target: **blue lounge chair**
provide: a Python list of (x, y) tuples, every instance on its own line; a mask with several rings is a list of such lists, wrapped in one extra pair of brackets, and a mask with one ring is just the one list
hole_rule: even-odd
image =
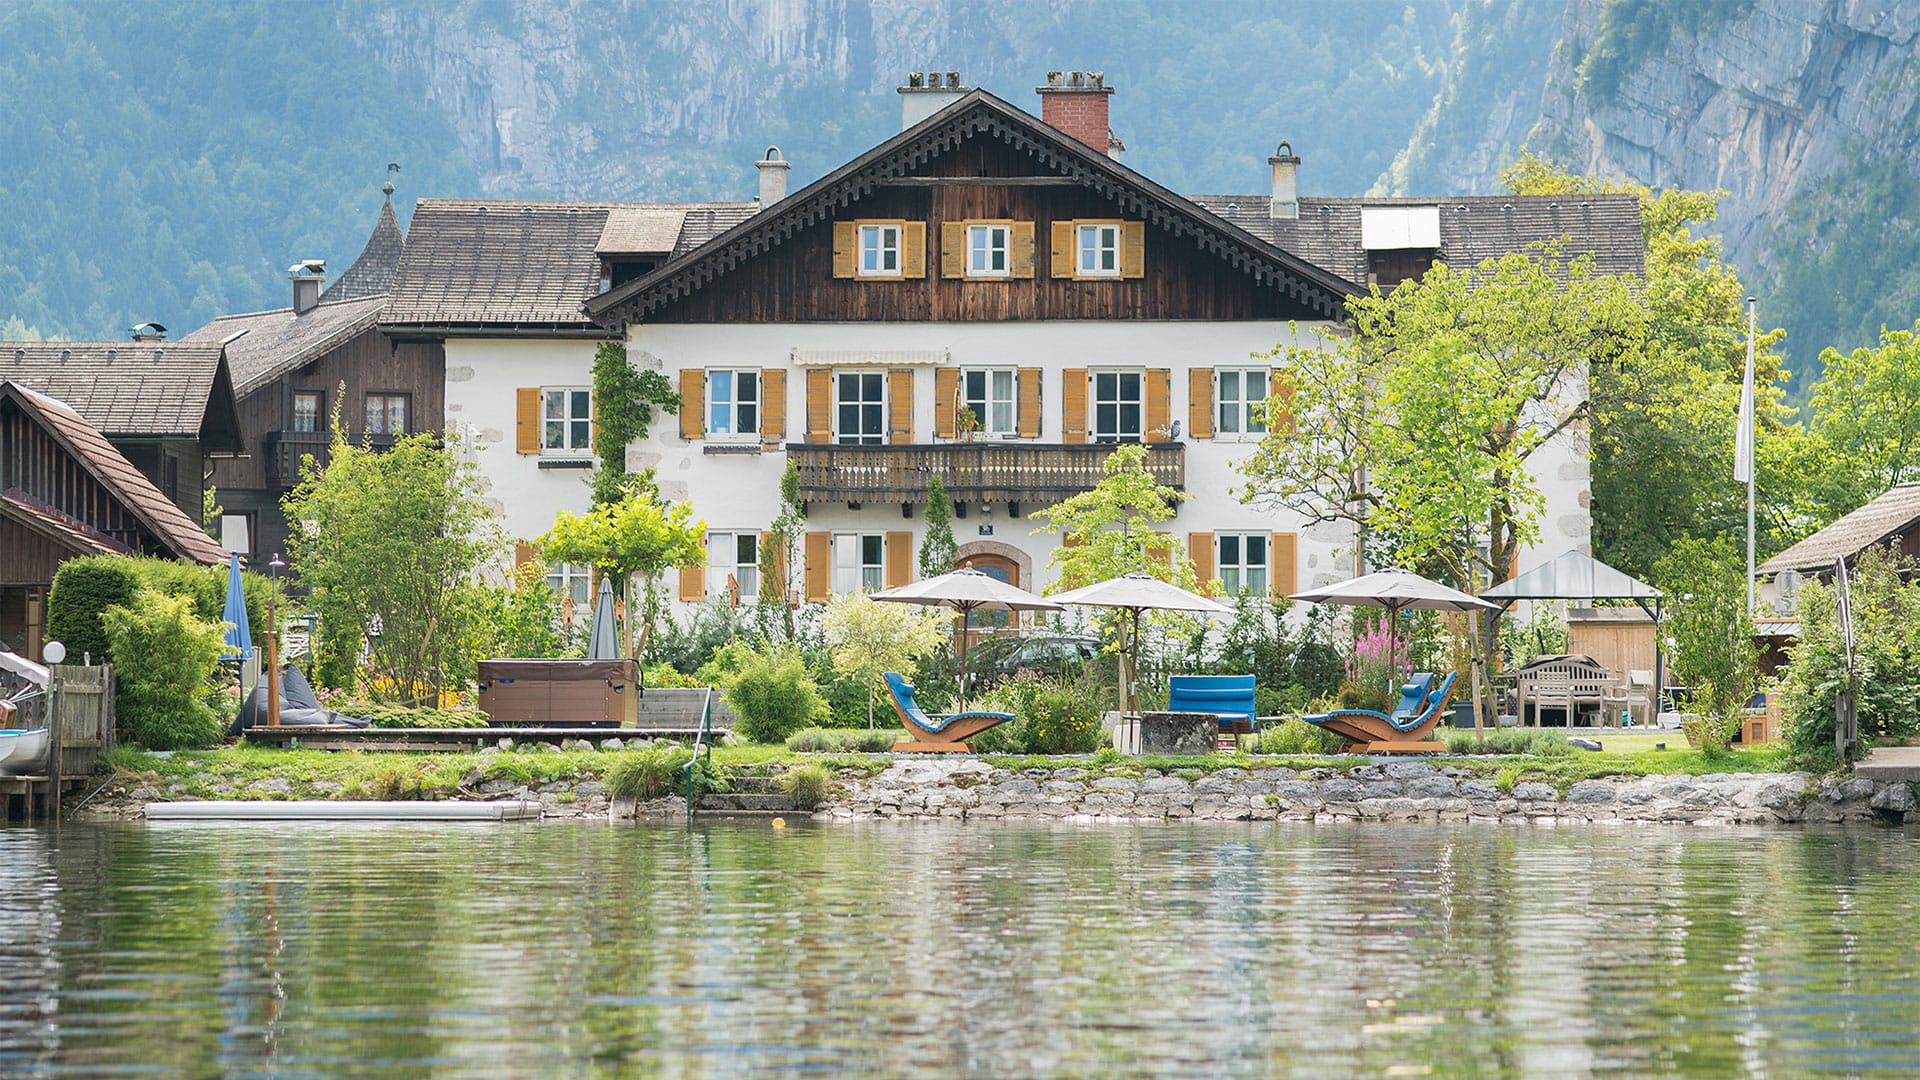
[(897, 673), (888, 672), (884, 675), (896, 713), (912, 738), (895, 743), (894, 752), (928, 752), (947, 751), (970, 752), (970, 746), (963, 740), (1004, 722), (1014, 719), (1013, 713), (978, 711), (955, 713), (936, 719), (926, 714), (916, 702), (914, 689)]
[(1184, 713), (1211, 713), (1217, 716), (1222, 730), (1252, 731), (1256, 713), (1254, 676), (1194, 676), (1176, 675), (1169, 678), (1169, 712)]
[(1403, 752), (1441, 752), (1444, 748), (1440, 743), (1426, 740), (1444, 716), (1457, 675), (1451, 673), (1435, 687), (1432, 674), (1415, 674), (1402, 689), (1399, 703), (1391, 714), (1350, 708), (1304, 718), (1308, 721), (1348, 739), (1350, 752), (1384, 753)]

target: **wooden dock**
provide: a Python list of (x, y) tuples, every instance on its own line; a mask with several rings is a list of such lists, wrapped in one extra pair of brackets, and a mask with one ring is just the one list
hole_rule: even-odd
[(554, 745), (567, 741), (586, 740), (596, 744), (609, 739), (693, 739), (697, 726), (657, 725), (631, 728), (566, 726), (409, 729), (291, 726), (274, 727), (256, 726), (247, 730), (246, 739), (252, 743), (302, 749), (404, 752), (471, 752), (509, 740), (515, 743), (542, 743)]
[(0, 821), (58, 817), (65, 793), (86, 783), (95, 774), (100, 757), (115, 744), (115, 718), (113, 710), (113, 673), (110, 666), (52, 665), (48, 693), (34, 702), (32, 711), (24, 710), (18, 722), (27, 727), (45, 725), (50, 731), (45, 770), (37, 774), (0, 776)]

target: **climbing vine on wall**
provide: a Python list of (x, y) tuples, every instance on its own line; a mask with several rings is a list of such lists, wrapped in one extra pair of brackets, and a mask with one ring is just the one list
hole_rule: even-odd
[(602, 463), (591, 479), (595, 506), (618, 502), (625, 497), (626, 449), (632, 442), (646, 437), (657, 410), (676, 415), (681, 402), (670, 381), (658, 371), (638, 371), (629, 360), (625, 344), (618, 342), (603, 342), (596, 351), (593, 366), (593, 395), (597, 445)]

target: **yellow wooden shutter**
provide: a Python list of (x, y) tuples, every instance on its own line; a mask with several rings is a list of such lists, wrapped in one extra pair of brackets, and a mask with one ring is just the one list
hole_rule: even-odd
[(889, 384), (888, 389), (890, 426), (889, 441), (894, 444), (909, 444), (913, 442), (913, 384), (914, 374), (912, 369), (891, 369), (889, 373)]
[(940, 240), (940, 273), (942, 278), (960, 278), (964, 276), (965, 222), (946, 222), (941, 225)]
[(1149, 558), (1171, 571), (1173, 565), (1174, 539), (1171, 533), (1155, 530), (1153, 541), (1149, 541), (1147, 554)]
[(1269, 574), (1272, 595), (1278, 600), (1298, 591), (1298, 535), (1293, 532), (1272, 532), (1270, 541), (1269, 555)]
[(679, 573), (679, 598), (683, 601), (700, 601), (705, 599), (705, 558), (701, 561), (681, 567)]
[(703, 369), (681, 369), (680, 374), (680, 391), (681, 403), (678, 416), (681, 437), (690, 440), (701, 439), (704, 433), (704, 379), (705, 373)]
[(516, 389), (516, 451), (521, 454), (538, 454), (541, 450), (541, 390), (537, 386)]
[(830, 592), (832, 551), (831, 534), (823, 531), (807, 531), (804, 538), (805, 586), (805, 599), (810, 602), (822, 602), (828, 599)]
[(524, 541), (517, 541), (514, 546), (514, 567), (516, 571), (534, 558), (535, 552), (534, 546)]
[(1131, 221), (1121, 223), (1121, 244), (1120, 257), (1122, 278), (1136, 279), (1144, 277), (1144, 222)]
[(959, 406), (959, 387), (958, 370), (950, 367), (935, 368), (935, 434), (937, 438), (953, 439), (957, 437), (957, 414)]
[(853, 222), (835, 222), (833, 226), (832, 269), (834, 278), (853, 278), (856, 274), (857, 225)]
[(1062, 442), (1068, 444), (1082, 444), (1088, 441), (1087, 423), (1088, 369), (1064, 369), (1063, 374), (1062, 403)]
[(1170, 431), (1170, 399), (1171, 369), (1156, 368), (1145, 371), (1145, 441), (1152, 442), (1167, 441)]
[(771, 552), (770, 573), (762, 576), (760, 587), (760, 596), (776, 596), (784, 598), (787, 594), (787, 581), (786, 552), (783, 545), (779, 544), (777, 536), (772, 531), (762, 530), (759, 535), (759, 550), (762, 554)]
[(807, 442), (812, 443), (830, 443), (832, 439), (832, 372), (823, 368), (814, 368), (806, 371), (806, 384)]
[(763, 440), (776, 442), (785, 439), (786, 401), (786, 371), (780, 368), (766, 368), (761, 371), (760, 432)]
[(1189, 368), (1189, 406), (1188, 423), (1189, 435), (1194, 438), (1211, 438), (1213, 434), (1213, 368)]
[(1042, 368), (1019, 368), (1017, 374), (1018, 435), (1023, 438), (1040, 438), (1042, 423), (1041, 402)]
[(910, 221), (901, 223), (902, 246), (901, 263), (901, 278), (922, 279), (926, 277), (926, 226), (924, 222)]
[(1212, 583), (1217, 579), (1215, 540), (1215, 534), (1210, 531), (1193, 531), (1188, 536), (1188, 552), (1194, 567), (1196, 578), (1203, 592), (1213, 595)]
[(1069, 220), (1051, 222), (1051, 276), (1055, 278), (1071, 278), (1075, 276), (1074, 246), (1074, 222)]
[(1010, 223), (1009, 273), (1012, 278), (1030, 279), (1035, 276), (1035, 252), (1036, 244), (1034, 223), (1029, 221), (1016, 221)]
[(907, 584), (912, 580), (912, 533), (907, 531), (890, 531), (885, 534), (884, 577), (886, 588), (893, 588)]
[(1295, 417), (1291, 407), (1291, 401), (1294, 395), (1294, 387), (1290, 381), (1280, 380), (1273, 388), (1273, 398), (1277, 398), (1280, 404), (1277, 410), (1270, 406), (1266, 419), (1269, 431), (1291, 432), (1294, 428)]

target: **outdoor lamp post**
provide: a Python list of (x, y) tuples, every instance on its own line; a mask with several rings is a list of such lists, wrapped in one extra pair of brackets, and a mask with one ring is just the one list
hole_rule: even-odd
[(276, 601), (277, 597), (277, 572), (287, 565), (276, 551), (268, 564), (270, 581), (267, 635), (267, 727), (277, 727), (280, 723), (280, 676), (278, 650), (278, 637)]

